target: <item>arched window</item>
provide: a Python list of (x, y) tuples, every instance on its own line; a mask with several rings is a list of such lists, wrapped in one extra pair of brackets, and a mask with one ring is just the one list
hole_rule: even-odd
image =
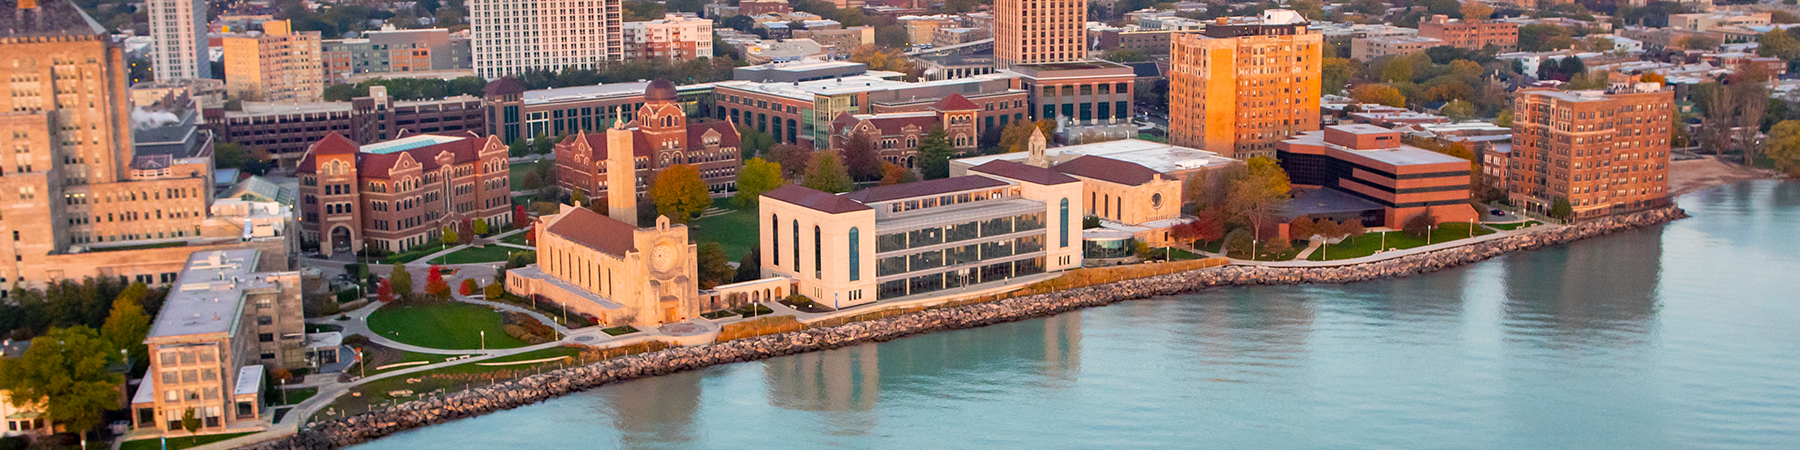
[(1065, 248), (1069, 246), (1070, 210), (1068, 197), (1060, 200), (1060, 247)]
[(859, 228), (853, 227), (849, 230), (848, 239), (848, 261), (849, 281), (858, 281), (860, 277), (860, 263)]
[(822, 231), (820, 227), (815, 224), (814, 231), (814, 242), (815, 246), (814, 250), (815, 258), (815, 278), (822, 278)]
[(780, 253), (779, 242), (779, 222), (778, 215), (772, 213), (771, 218), (771, 237), (772, 251), (771, 255), (772, 261), (772, 266), (779, 267), (780, 263), (779, 257)]
[(800, 246), (800, 226), (797, 220), (792, 220), (792, 234), (793, 258), (794, 270), (797, 275), (801, 272), (800, 257), (801, 259)]

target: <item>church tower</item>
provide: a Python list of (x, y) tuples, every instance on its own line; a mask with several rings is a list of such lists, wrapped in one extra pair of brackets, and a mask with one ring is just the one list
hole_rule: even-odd
[(614, 125), (606, 131), (607, 152), (606, 167), (607, 172), (606, 185), (609, 217), (635, 226), (639, 226), (637, 208), (637, 185), (638, 177), (636, 167), (633, 131), (627, 129), (621, 118), (616, 120)]
[(1046, 156), (1046, 150), (1047, 142), (1041, 128), (1033, 126), (1033, 133), (1028, 140), (1028, 156), (1026, 164), (1037, 167), (1046, 168), (1050, 166)]

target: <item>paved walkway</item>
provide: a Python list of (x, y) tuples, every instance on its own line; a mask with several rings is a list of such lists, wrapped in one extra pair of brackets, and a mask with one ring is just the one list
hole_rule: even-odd
[(349, 320), (338, 320), (338, 316), (332, 316), (306, 319), (307, 323), (338, 325), (342, 327), (344, 335), (359, 334), (370, 338), (373, 343), (395, 349), (419, 353), (454, 355), (474, 355), (491, 354), (494, 350), (455, 350), (428, 348), (399, 342), (373, 332), (368, 326), (366, 321), (368, 316), (386, 304), (381, 302), (372, 302), (368, 305), (343, 314), (349, 316)]
[(1517, 235), (1541, 232), (1562, 227), (1558, 225), (1551, 225), (1547, 224), (1514, 230), (1498, 230), (1494, 233), (1412, 248), (1386, 251), (1363, 257), (1338, 260), (1320, 261), (1293, 260), (1289, 261), (1257, 261), (1232, 259), (1231, 263), (1236, 265), (1276, 267), (1332, 267), (1361, 264), (1389, 260), (1411, 255), (1426, 253), (1494, 240)]

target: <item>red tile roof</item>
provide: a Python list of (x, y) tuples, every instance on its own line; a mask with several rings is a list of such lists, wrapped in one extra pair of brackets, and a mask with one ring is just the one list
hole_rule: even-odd
[(872, 210), (872, 208), (843, 196), (816, 190), (797, 185), (787, 185), (764, 193), (763, 196), (773, 199), (831, 214), (838, 214), (866, 210)]
[[(688, 135), (685, 149), (691, 151), (705, 148), (701, 141), (708, 130), (715, 130), (720, 133), (720, 148), (732, 148), (740, 146), (741, 136), (730, 122), (711, 120), (688, 122)], [(606, 130), (584, 131), (566, 138), (558, 145), (570, 145), (577, 139), (585, 139), (591, 151), (589, 155), (590, 159), (596, 161), (605, 161), (608, 157), (607, 152)], [(646, 136), (636, 128), (632, 128), (634, 156), (650, 158), (655, 154), (656, 148), (648, 142)]]
[(983, 176), (964, 176), (876, 187), (846, 194), (848, 198), (863, 203), (879, 202), (907, 198), (929, 196), (988, 188), (1007, 186), (1006, 182)]
[(994, 175), (1041, 185), (1055, 185), (1080, 182), (1080, 180), (1052, 169), (1038, 167), (1007, 160), (995, 160), (968, 169), (974, 172)]
[(546, 231), (580, 245), (611, 255), (623, 257), (627, 252), (635, 251), (635, 226), (606, 216), (585, 208), (572, 208), (548, 227)]
[(980, 106), (957, 93), (954, 93), (930, 105), (932, 109), (939, 111), (962, 111), (979, 110)]
[(1150, 181), (1160, 173), (1155, 170), (1135, 163), (1097, 156), (1085, 155), (1052, 167), (1057, 171), (1067, 174), (1134, 186), (1141, 185)]
[(490, 138), (451, 134), (440, 134), (457, 140), (385, 154), (361, 152), (359, 145), (334, 132), (313, 145), (298, 165), (297, 172), (312, 173), (317, 170), (314, 155), (355, 153), (358, 174), (362, 177), (388, 178), (395, 165), (401, 160), (401, 155), (409, 155), (412, 160), (420, 164), (425, 171), (437, 170), (440, 166), (437, 155), (448, 151), (453, 155), (452, 164), (464, 164), (476, 162), (482, 149), (488, 144)]

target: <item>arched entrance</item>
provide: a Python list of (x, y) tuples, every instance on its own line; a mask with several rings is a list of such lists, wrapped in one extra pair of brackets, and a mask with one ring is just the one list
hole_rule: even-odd
[(350, 252), (352, 239), (350, 230), (346, 227), (340, 225), (331, 230), (329, 241), (332, 254)]

